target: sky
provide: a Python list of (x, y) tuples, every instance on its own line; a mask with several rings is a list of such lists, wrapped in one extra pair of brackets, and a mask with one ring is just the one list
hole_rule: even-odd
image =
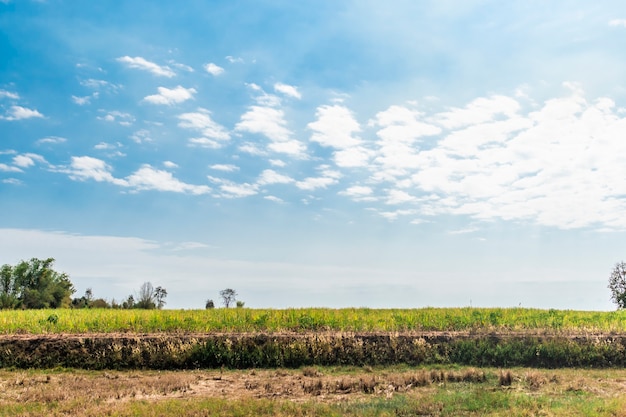
[(124, 1), (0, 0), (0, 265), (32, 258), (56, 258), (55, 269), (68, 273), (80, 297), (90, 287), (95, 297), (123, 300), (147, 281), (168, 291), (166, 308), (203, 308), (208, 298), (219, 304), (219, 290), (233, 288), (248, 308), (318, 307), (418, 308), (423, 307), (526, 307), (586, 310), (612, 310), (607, 282), (614, 264), (626, 258), (626, 8), (622, 1), (374, 0)]

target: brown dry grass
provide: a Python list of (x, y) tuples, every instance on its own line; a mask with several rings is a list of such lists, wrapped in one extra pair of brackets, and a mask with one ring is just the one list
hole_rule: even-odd
[[(105, 415), (135, 404), (149, 402), (154, 403), (168, 400), (197, 401), (211, 399), (234, 401), (269, 400), (309, 403), (335, 404), (379, 398), (387, 400), (397, 395), (407, 395), (426, 400), (442, 390), (450, 391), (462, 386), (475, 386), (494, 392), (501, 390), (535, 396), (541, 395), (559, 398), (566, 394), (582, 394), (609, 399), (622, 397), (626, 389), (626, 370), (535, 370), (521, 369), (505, 370), (468, 368), (459, 370), (390, 368), (368, 369), (352, 368), (320, 369), (311, 367), (299, 370), (195, 371), (134, 371), (130, 372), (48, 371), (0, 371), (0, 415), (39, 415), (44, 409), (47, 415)], [(13, 410), (12, 414), (5, 414), (2, 410)]]

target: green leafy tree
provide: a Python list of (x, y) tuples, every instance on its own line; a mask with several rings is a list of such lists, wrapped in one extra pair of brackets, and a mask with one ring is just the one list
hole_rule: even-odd
[(71, 300), (71, 296), (75, 291), (73, 286), (67, 274), (58, 272), (53, 269), (54, 259), (50, 258), (43, 260), (33, 258), (29, 261), (22, 261), (15, 266), (3, 265), (0, 271), (0, 307), (5, 308), (12, 308), (33, 309), (69, 307)]
[(622, 262), (618, 262), (614, 267), (609, 278), (609, 283), (608, 287), (611, 292), (611, 300), (617, 305), (618, 309), (622, 309), (626, 308), (626, 263)]
[(5, 263), (0, 269), (0, 309), (14, 309), (18, 304), (18, 293), (15, 284), (13, 276), (13, 267)]

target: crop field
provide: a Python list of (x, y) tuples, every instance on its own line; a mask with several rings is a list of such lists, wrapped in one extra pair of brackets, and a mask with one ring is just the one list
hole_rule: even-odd
[(233, 308), (227, 309), (193, 310), (118, 310), (104, 309), (14, 310), (0, 311), (0, 334), (93, 333), (164, 333), (264, 332), (268, 333), (324, 331), (349, 332), (422, 332), (443, 331), (500, 332), (599, 333), (603, 334), (626, 333), (626, 311), (598, 312), (526, 309), (522, 308), (451, 308), (385, 309), (351, 308), (343, 309), (262, 309)]
[(87, 415), (361, 416), (470, 415), (626, 416), (626, 313), (522, 309), (429, 308), (417, 309), (292, 309), (282, 310), (237, 308), (206, 310), (54, 310), (0, 311), (0, 416)]

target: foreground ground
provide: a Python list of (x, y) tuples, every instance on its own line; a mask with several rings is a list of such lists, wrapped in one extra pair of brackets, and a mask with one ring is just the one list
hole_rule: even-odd
[(29, 370), (0, 370), (0, 416), (80, 415), (87, 416), (117, 415), (166, 416), (386, 416), (494, 416), (498, 415), (521, 416), (626, 416), (626, 370), (619, 369), (591, 370), (572, 369), (544, 370), (521, 368), (508, 369), (444, 368), (413, 368), (399, 366), (386, 368), (352, 367), (324, 368), (311, 367), (294, 370), (275, 370), (145, 371)]

